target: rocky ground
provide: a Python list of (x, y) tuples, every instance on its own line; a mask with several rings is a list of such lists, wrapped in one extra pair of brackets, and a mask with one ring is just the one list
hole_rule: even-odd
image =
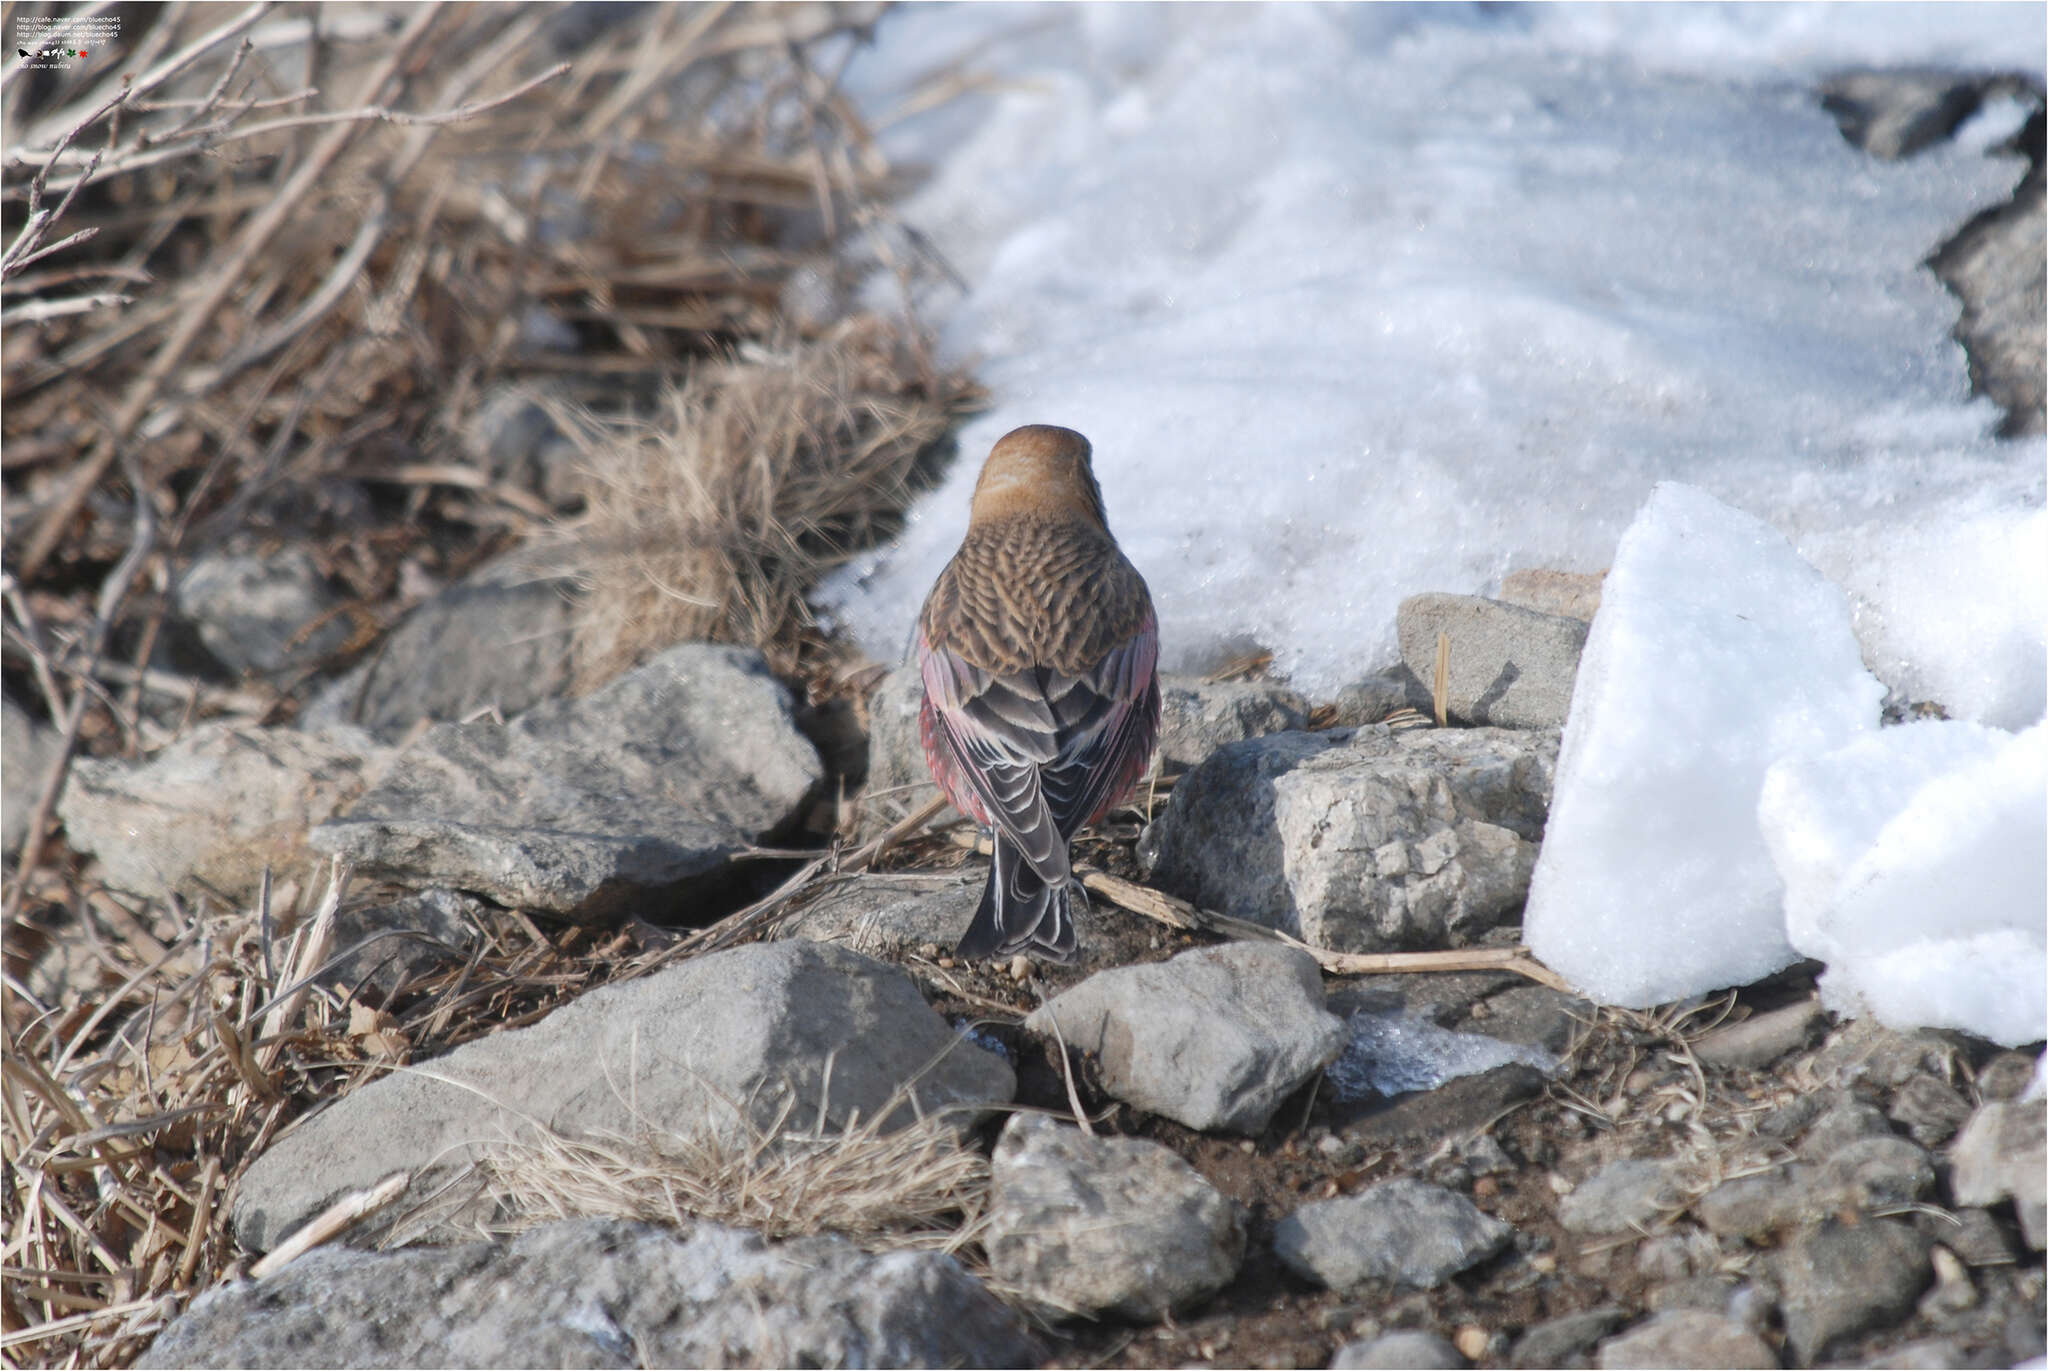
[[(881, 668), (799, 685), (753, 648), (683, 642), (594, 689), (572, 652), (575, 578), (528, 554), (496, 561), (425, 598), (344, 675), (313, 687), (293, 727), (239, 709), (135, 760), (77, 760), (57, 809), (78, 898), (38, 907), (10, 932), (9, 972), (69, 1043), (53, 1073), (123, 1112), (22, 1126), (23, 1098), (71, 1098), (10, 1072), (9, 1138), (57, 1176), (158, 1177), (184, 1208), (73, 1226), (132, 1277), (114, 1307), (143, 1331), (93, 1355), (148, 1365), (1998, 1366), (2044, 1356), (2044, 1103), (2027, 1095), (2039, 1051), (1835, 1018), (1818, 1005), (1812, 966), (1650, 1013), (1595, 1007), (1515, 950), (1595, 579), (1519, 572), (1495, 600), (1425, 593), (1402, 608), (1402, 662), (1319, 701), (1243, 671), (1168, 681), (1158, 775), (1078, 847), (1092, 894), (1077, 965), (962, 964), (950, 957), (987, 867), (957, 816), (936, 811), (915, 740), (916, 679)], [(270, 544), (194, 553), (168, 621), (234, 678), (306, 677), (345, 637), (327, 577), (300, 552)], [(2019, 433), (2040, 431), (2040, 113), (2013, 142), (2035, 167), (2011, 202), (1971, 222), (1934, 262), (1963, 298), (1974, 375)], [(1829, 89), (1846, 135), (1888, 158), (1945, 136), (1995, 85), (1891, 74)], [(483, 461), (551, 500), (575, 473), (567, 438), (509, 391), (474, 437)], [(5, 713), (9, 826), (30, 811), (56, 739), (9, 697)], [(79, 1306), (56, 1273), (9, 1266), (10, 1293), (55, 1314)], [(1438, 635), (1450, 640), (1441, 727), (1431, 718)], [(152, 976), (146, 1007), (114, 990)]]
[[(975, 904), (986, 864), (957, 823), (889, 824), (922, 804), (907, 671), (874, 687), (866, 827), (827, 849), (802, 847), (806, 812), (834, 778), (789, 693), (749, 650), (684, 644), (596, 693), (498, 719), (382, 721), (387, 744), (362, 728), (201, 730), (144, 765), (82, 764), (62, 811), (68, 834), (128, 890), (254, 898), (262, 875), (343, 859), (359, 883), (310, 937), (322, 994), (373, 1071), (268, 1138), (228, 1193), (233, 1231), (252, 1261), (393, 1175), (376, 1209), (307, 1254), (208, 1290), (143, 1354), (144, 1365), (1048, 1364), (1053, 1365), (2010, 1365), (2043, 1355), (2044, 1103), (2022, 1099), (2035, 1059), (1963, 1037), (1831, 1020), (1803, 967), (1734, 993), (1649, 1014), (1604, 1009), (1487, 961), (1514, 945), (1583, 622), (1526, 605), (1424, 595), (1403, 612), (1418, 654), (1444, 630), (1466, 669), (1495, 651), (1523, 666), (1503, 693), (1497, 668), (1451, 673), (1445, 729), (1409, 663), (1317, 706), (1258, 679), (1170, 681), (1162, 776), (1079, 850), (1100, 874), (1078, 965), (959, 965), (946, 953)], [(516, 921), (546, 954), (527, 970), (583, 985), (447, 1052), (413, 1051), (460, 1000), (420, 990), (479, 969)], [(527, 665), (464, 655), (407, 673), (460, 701), (524, 679)], [(1241, 924), (1236, 941), (1147, 918), (1119, 876)], [(1465, 948), (1471, 969), (1345, 976), (1346, 956)]]

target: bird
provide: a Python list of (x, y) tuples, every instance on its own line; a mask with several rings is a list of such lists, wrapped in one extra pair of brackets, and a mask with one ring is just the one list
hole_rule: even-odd
[(1070, 962), (1077, 952), (1070, 841), (1129, 795), (1149, 765), (1160, 724), (1157, 619), (1147, 585), (1110, 533), (1088, 439), (1068, 428), (1036, 424), (1014, 429), (993, 445), (975, 484), (965, 538), (932, 587), (918, 618), (915, 648), (925, 694), (920, 713), (921, 742), (933, 779), (953, 805), (993, 835), (993, 863), (978, 907), (956, 950), (964, 960), (1032, 953), (1048, 962)]

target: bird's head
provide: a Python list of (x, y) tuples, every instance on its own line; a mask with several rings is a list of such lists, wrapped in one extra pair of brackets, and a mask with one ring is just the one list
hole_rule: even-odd
[(1084, 519), (1106, 529), (1106, 521), (1100, 489), (1091, 469), (1092, 448), (1084, 435), (1069, 429), (1048, 425), (1026, 425), (1007, 434), (994, 445), (979, 475), (971, 505), (971, 521), (982, 522), (1023, 514), (1066, 515)]

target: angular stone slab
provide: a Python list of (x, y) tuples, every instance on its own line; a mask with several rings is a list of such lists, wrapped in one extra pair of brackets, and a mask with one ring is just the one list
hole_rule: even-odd
[(969, 1366), (1037, 1366), (1042, 1352), (1017, 1318), (950, 1256), (918, 1251), (871, 1256), (839, 1238), (820, 1236), (770, 1244), (751, 1231), (701, 1223), (682, 1236), (650, 1225), (586, 1220), (547, 1224), (510, 1241), (370, 1253), (335, 1247), (314, 1251), (263, 1282), (235, 1281), (210, 1289), (159, 1336), (137, 1364), (145, 1368), (312, 1367)]
[(366, 874), (417, 887), (448, 887), (483, 894), (504, 904), (594, 921), (608, 917), (637, 892), (662, 889), (708, 872), (789, 818), (823, 774), (815, 750), (795, 727), (788, 694), (757, 651), (688, 643), (583, 699), (542, 704), (507, 724), (484, 721), (436, 726), (341, 817), (313, 831), (313, 846), (347, 856)]
[(1525, 898), (1545, 820), (1558, 742), (1556, 733), (1504, 729), (1396, 730), (1376, 726), (1345, 733), (1285, 733), (1223, 747), (1177, 783), (1170, 804), (1141, 840), (1140, 851), (1159, 887), (1199, 905), (1294, 933), (1312, 944), (1344, 951), (1377, 951), (1466, 945), (1513, 913)]
[(512, 555), (487, 566), (461, 582), (449, 586), (411, 611), (364, 661), (323, 689), (300, 719), (301, 726), (323, 728), (339, 722), (362, 727), (386, 743), (398, 744), (421, 721), (456, 722), (490, 710), (508, 720), (542, 702), (567, 696), (573, 681), (574, 582), (535, 563), (530, 555)]
[(971, 922), (986, 880), (985, 870), (976, 868), (964, 874), (938, 879), (923, 875), (867, 875), (831, 888), (801, 910), (776, 935), (834, 944), (874, 957), (895, 958), (931, 943), (949, 952)]
[(1547, 613), (1477, 596), (1429, 593), (1404, 599), (1397, 613), (1397, 632), (1405, 665), (1425, 686), (1433, 682), (1439, 633), (1449, 635), (1447, 686), (1449, 714), (1461, 723), (1517, 728), (1561, 729), (1568, 714), (1579, 660), (1590, 627), (1585, 620)]
[(1199, 1303), (1234, 1279), (1243, 1255), (1246, 1235), (1235, 1205), (1165, 1147), (1140, 1139), (1091, 1136), (1040, 1115), (1017, 1115), (1005, 1127), (993, 1157), (994, 1202), (984, 1240), (996, 1278), (1058, 1311), (1151, 1322)]
[(1251, 738), (1306, 728), (1310, 709), (1302, 696), (1278, 683), (1266, 681), (1208, 681), (1196, 676), (1162, 676), (1160, 681), (1162, 714), (1157, 753), (1160, 764), (1187, 768), (1198, 764), (1223, 745)]
[(292, 729), (202, 725), (143, 764), (77, 759), (58, 809), (72, 847), (98, 856), (108, 886), (154, 897), (208, 891), (239, 902), (254, 893), (266, 865), (281, 874), (307, 861), (307, 831), (365, 793), (392, 756), (355, 729), (320, 736)]
[(1324, 1009), (1320, 970), (1308, 954), (1275, 944), (1240, 942), (1182, 953), (1166, 962), (1125, 967), (1099, 972), (1033, 1011), (1024, 1024), (1029, 1031), (1051, 1039), (1055, 1021), (1067, 1046), (1098, 1055), (1103, 1086), (1117, 1098), (1195, 1129), (1254, 1135), (1262, 1131), (1283, 1099), (1341, 1053), (1347, 1036), (1344, 1022)]
[(1303, 1205), (1274, 1229), (1274, 1253), (1294, 1272), (1334, 1290), (1344, 1291), (1370, 1280), (1427, 1289), (1502, 1251), (1515, 1233), (1511, 1226), (1482, 1212), (1464, 1197), (1442, 1187), (1408, 1178), (1377, 1183), (1359, 1193)]
[[(653, 1129), (694, 1141), (737, 1141), (770, 1128), (793, 1098), (787, 1129), (840, 1128), (854, 1112), (873, 1120), (905, 1086), (923, 1111), (1006, 1102), (1015, 1091), (1014, 1074), (1003, 1060), (970, 1044), (925, 1003), (914, 984), (895, 968), (838, 948), (795, 941), (752, 945), (701, 957), (657, 975), (589, 992), (535, 1025), (474, 1041), (418, 1070), (378, 1079), (284, 1134), (249, 1170), (239, 1187), (233, 1215), (237, 1233), (251, 1249), (266, 1250), (333, 1199), (403, 1168), (440, 1174), (488, 1153), (493, 1144), (535, 1138), (531, 1119), (563, 1134), (633, 1136)], [(897, 1105), (884, 1124), (899, 1128), (915, 1119), (910, 1107)], [(817, 1111), (829, 1077), (829, 1104), (822, 1122)]]

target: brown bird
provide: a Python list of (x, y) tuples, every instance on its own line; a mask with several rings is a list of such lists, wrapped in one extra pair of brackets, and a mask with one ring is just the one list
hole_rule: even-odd
[(1033, 424), (1010, 432), (993, 447), (977, 482), (965, 541), (934, 585), (919, 617), (918, 652), (925, 693), (920, 725), (926, 758), (939, 787), (958, 808), (993, 833), (994, 863), (977, 912), (957, 949), (962, 957), (1008, 956), (1030, 948), (1051, 960), (1070, 961), (1078, 944), (1071, 906), (1070, 840), (1129, 794), (1149, 763), (1160, 723), (1156, 619), (1147, 587), (1108, 530), (1087, 439), (1066, 428)]

